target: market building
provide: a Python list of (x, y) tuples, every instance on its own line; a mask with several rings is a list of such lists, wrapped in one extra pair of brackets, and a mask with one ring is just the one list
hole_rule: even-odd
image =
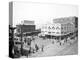
[(56, 23), (54, 24), (59, 23), (61, 24), (61, 35), (64, 35), (75, 32), (78, 25), (78, 21), (77, 17), (73, 16), (75, 17), (67, 17), (61, 18), (53, 19), (53, 23)]
[(44, 24), (41, 29), (42, 35), (43, 35), (46, 36), (44, 35), (57, 36), (62, 36), (75, 32), (78, 25), (78, 21), (77, 17), (65, 17), (63, 18), (57, 18), (52, 20), (52, 23), (48, 24)]
[(54, 35), (52, 36), (56, 35), (55, 36), (61, 35), (61, 24), (58, 23), (54, 24), (56, 23), (50, 24), (52, 23), (48, 24), (44, 24), (41, 29), (42, 36), (43, 34), (44, 36), (47, 35)]

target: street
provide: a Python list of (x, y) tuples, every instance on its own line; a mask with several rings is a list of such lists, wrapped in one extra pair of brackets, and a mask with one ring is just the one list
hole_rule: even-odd
[[(78, 51), (77, 50), (78, 50), (78, 41), (76, 40), (71, 45), (69, 43), (67, 43), (61, 46), (58, 43), (52, 44), (51, 41), (48, 40), (38, 40), (38, 43), (40, 46), (43, 44), (43, 45), (45, 45), (43, 52), (42, 51), (39, 51), (35, 53), (30, 55), (29, 57), (43, 57), (43, 56), (61, 56), (61, 55), (74, 55), (74, 54), (78, 54)], [(41, 41), (43, 41), (42, 43)], [(36, 42), (37, 42), (37, 41)], [(45, 41), (45, 42), (44, 42)]]

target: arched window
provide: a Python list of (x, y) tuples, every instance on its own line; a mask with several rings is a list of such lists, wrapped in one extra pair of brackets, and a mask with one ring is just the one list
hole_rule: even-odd
[(61, 28), (57, 27), (56, 26), (56, 30), (59, 30)]
[(55, 29), (54, 25), (52, 28), (53, 29)]
[(51, 29), (50, 25), (48, 28), (49, 29)]

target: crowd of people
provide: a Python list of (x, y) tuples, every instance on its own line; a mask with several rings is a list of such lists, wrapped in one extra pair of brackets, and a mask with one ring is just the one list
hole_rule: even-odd
[[(20, 44), (21, 45), (22, 42), (22, 46), (23, 45), (21, 49), (18, 44), (17, 46), (16, 45), (15, 43), (14, 46), (14, 55), (20, 57), (20, 56), (24, 56), (28, 57), (35, 53), (39, 51), (44, 52), (44, 46), (45, 48), (44, 43), (40, 48), (39, 45), (36, 43), (34, 42), (38, 39), (35, 38), (37, 37), (38, 38), (42, 38), (44, 40), (49, 39), (53, 39), (52, 44), (53, 42), (53, 44), (57, 42), (57, 44), (58, 42), (60, 46), (64, 45), (65, 43), (69, 43), (71, 45), (72, 42), (71, 43), (71, 39), (73, 42), (73, 39), (74, 41), (77, 36), (77, 31), (76, 33), (70, 34), (67, 36), (65, 36), (61, 38), (55, 37), (57, 38), (51, 38), (45, 37), (45, 38), (37, 35), (36, 37), (35, 36), (27, 36), (23, 37), (23, 41), (20, 43), (18, 41), (17, 41), (19, 45)], [(21, 50), (22, 50), (22, 51), (21, 52)]]

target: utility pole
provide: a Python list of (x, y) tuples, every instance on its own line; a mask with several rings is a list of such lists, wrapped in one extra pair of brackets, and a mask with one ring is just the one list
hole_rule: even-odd
[(23, 39), (22, 41), (23, 35), (23, 29), (22, 31), (23, 25), (20, 25), (21, 33), (20, 32), (21, 38), (21, 54), (23, 57)]
[(14, 53), (12, 51), (14, 47), (14, 31), (16, 28), (17, 27), (13, 27), (9, 25), (9, 57), (15, 58), (14, 57)]

